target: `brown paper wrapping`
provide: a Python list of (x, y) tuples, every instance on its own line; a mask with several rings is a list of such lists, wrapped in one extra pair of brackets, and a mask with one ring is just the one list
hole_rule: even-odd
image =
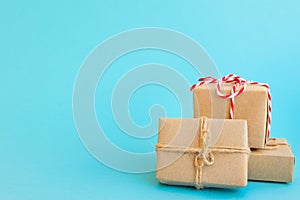
[[(243, 119), (247, 120), (248, 128), (248, 139), (250, 148), (263, 148), (265, 144), (267, 128), (267, 120), (268, 92), (266, 88), (258, 85), (248, 85), (246, 89), (243, 93), (238, 96), (234, 98), (235, 104), (234, 115), (234, 119)], [(218, 96), (216, 92), (217, 84), (207, 84), (194, 88), (194, 117), (206, 116), (210, 118), (229, 119), (229, 113), (230, 103), (229, 99), (224, 99)], [(223, 88), (224, 92), (228, 94), (232, 88), (232, 84), (228, 83), (224, 83)]]
[[(248, 159), (249, 153), (247, 133), (247, 123), (245, 120), (207, 119), (208, 133), (211, 137), (208, 146), (214, 157), (214, 161), (212, 165), (204, 165), (202, 169), (202, 174), (201, 183), (203, 187), (219, 187), (223, 188), (238, 187), (242, 187), (247, 185), (247, 177)], [(203, 148), (199, 148), (199, 144), (201, 140), (201, 136), (200, 119), (195, 118), (187, 119), (161, 118), (159, 124), (158, 142), (157, 147), (181, 147), (172, 149), (157, 148), (157, 169), (156, 176), (162, 183), (189, 186), (195, 186), (196, 171), (195, 160), (198, 151), (203, 150)], [(194, 152), (188, 152), (188, 150), (194, 150)]]
[(290, 147), (285, 139), (281, 138), (277, 139), (272, 139), (267, 142), (265, 149), (260, 149), (252, 150), (249, 159), (248, 174), (249, 172), (248, 179), (251, 180), (269, 181), (280, 182), (292, 182), (293, 180), (294, 168), (295, 158), (292, 152)]

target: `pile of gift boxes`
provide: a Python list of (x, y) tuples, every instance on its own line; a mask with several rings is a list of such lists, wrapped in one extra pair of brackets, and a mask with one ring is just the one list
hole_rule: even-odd
[(156, 146), (157, 158), (157, 169), (156, 176), (161, 183), (173, 185), (193, 186), (199, 189), (207, 187), (218, 187), (222, 188), (245, 187), (249, 179), (250, 180), (281, 182), (292, 182), (294, 169), (295, 159), (290, 146), (284, 138), (270, 138), (271, 122), (271, 95), (267, 84), (251, 81), (247, 81), (240, 77), (233, 74), (230, 74), (219, 79), (211, 77), (200, 78), (198, 83), (192, 86), (192, 90), (194, 98), (194, 118), (161, 118), (159, 122), (158, 138), (158, 142)]

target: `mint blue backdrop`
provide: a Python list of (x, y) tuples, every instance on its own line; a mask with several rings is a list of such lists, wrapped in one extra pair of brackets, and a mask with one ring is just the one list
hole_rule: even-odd
[[(73, 85), (80, 66), (90, 51), (107, 38), (120, 32), (141, 27), (160, 27), (176, 30), (194, 39), (205, 48), (216, 64), (221, 74), (235, 73), (247, 78), (270, 83), (273, 97), (273, 116), (272, 137), (286, 137), (293, 148), (296, 158), (300, 157), (299, 116), (300, 112), (299, 105), (300, 29), (300, 2), (296, 0), (278, 1), (265, 0), (247, 1), (232, 0), (224, 1), (132, 1), (65, 1), (15, 1), (1, 0), (0, 5), (0, 157), (0, 199), (113, 199), (117, 198), (136, 199), (225, 199), (234, 198), (295, 199), (299, 195), (300, 179), (299, 167), (296, 162), (294, 183), (288, 184), (249, 182), (248, 187), (237, 190), (210, 189), (201, 191), (183, 187), (172, 187), (158, 184), (154, 173), (140, 174), (129, 174), (118, 172), (103, 165), (91, 156), (80, 142), (73, 119), (72, 110), (72, 99)], [(178, 103), (167, 90), (154, 85), (146, 87), (136, 92), (130, 101), (129, 108), (133, 119), (140, 125), (146, 125), (150, 119), (145, 117), (150, 104), (157, 103), (157, 98), (149, 98), (165, 91), (164, 101), (168, 102), (165, 108), (169, 116), (179, 116)], [(155, 51), (145, 51), (133, 54), (111, 67), (112, 73), (118, 72), (118, 67), (125, 65), (130, 68), (136, 65), (151, 62), (166, 64), (187, 75), (187, 79), (191, 84), (197, 80), (190, 66), (174, 55)], [(117, 140), (120, 130), (110, 139), (123, 148), (138, 152), (148, 151), (147, 146), (138, 145), (134, 149), (130, 140)], [(116, 126), (112, 120), (103, 125), (108, 129)], [(105, 84), (111, 84), (116, 80), (107, 78)], [(101, 105), (95, 105), (98, 113), (101, 109)], [(188, 67), (179, 68), (179, 64)], [(133, 106), (138, 104), (138, 110)], [(99, 122), (103, 116), (99, 115)]]

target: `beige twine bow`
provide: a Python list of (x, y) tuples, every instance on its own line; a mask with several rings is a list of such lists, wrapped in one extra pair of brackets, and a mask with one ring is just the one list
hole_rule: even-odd
[(214, 161), (214, 156), (208, 148), (208, 144), (210, 137), (207, 127), (207, 118), (205, 117), (201, 117), (203, 118), (200, 118), (199, 133), (200, 131), (199, 142), (199, 146), (200, 148), (198, 154), (195, 158), (194, 163), (196, 169), (195, 178), (195, 188), (197, 189), (201, 189), (203, 188), (202, 181), (202, 174), (204, 165), (209, 165), (207, 166), (213, 165)]
[(213, 164), (214, 164), (214, 155), (209, 151), (208, 153), (207, 143), (209, 140), (209, 133), (207, 127), (207, 119), (206, 117), (202, 117), (201, 119), (200, 117), (199, 130), (200, 134), (199, 139), (199, 147), (201, 147), (201, 148), (198, 153), (198, 154), (195, 158), (194, 164), (196, 169), (195, 182), (195, 188), (197, 189), (201, 189), (203, 188), (202, 181), (202, 173), (204, 165), (208, 165), (209, 166)]

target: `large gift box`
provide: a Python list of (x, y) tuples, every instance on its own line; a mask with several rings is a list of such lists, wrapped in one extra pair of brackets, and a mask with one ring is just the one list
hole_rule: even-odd
[(246, 120), (209, 119), (205, 117), (199, 118), (185, 118), (181, 119), (177, 118), (161, 118), (159, 122), (158, 144), (156, 145), (157, 157), (157, 167), (156, 176), (161, 183), (175, 185), (194, 186), (198, 189), (205, 187), (219, 187), (224, 188), (239, 187), (243, 187), (247, 185), (248, 173), (248, 158), (250, 151), (248, 146), (247, 125)]
[(273, 138), (268, 140), (265, 149), (260, 149), (252, 150), (250, 155), (248, 173), (249, 171), (249, 180), (271, 181), (278, 182), (293, 182), (293, 175), (295, 159), (290, 147), (285, 139), (281, 138), (277, 139)]
[(210, 118), (226, 118), (243, 119), (247, 120), (248, 128), (248, 139), (250, 148), (264, 148), (266, 139), (268, 138), (270, 126), (270, 115), (271, 109), (269, 88), (267, 84), (261, 84), (254, 82), (240, 81), (240, 77), (232, 82), (229, 75), (229, 81), (224, 83), (219, 84), (219, 80), (208, 77), (210, 81), (206, 82), (204, 81), (194, 85), (192, 89), (194, 90), (194, 117), (197, 118), (202, 116), (206, 116)]

